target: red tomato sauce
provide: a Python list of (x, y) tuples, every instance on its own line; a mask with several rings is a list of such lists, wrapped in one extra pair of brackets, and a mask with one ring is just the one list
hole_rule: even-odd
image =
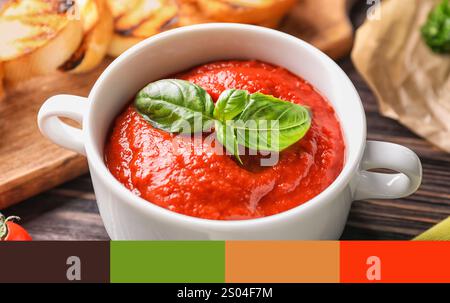
[(196, 144), (190, 136), (177, 141), (177, 152), (174, 151), (172, 142), (177, 136), (154, 128), (137, 113), (131, 104), (116, 119), (106, 143), (105, 154), (106, 164), (113, 175), (125, 186), (135, 194), (157, 205), (182, 214), (202, 218), (222, 220), (236, 220), (256, 218), (272, 215), (291, 209), (308, 201), (326, 189), (339, 176), (344, 164), (345, 146), (340, 125), (332, 107), (312, 86), (304, 80), (282, 68), (256, 61), (225, 61), (206, 64), (174, 77), (194, 82), (204, 88), (216, 101), (223, 90), (231, 88), (244, 89), (252, 93), (259, 92), (310, 107), (313, 116), (311, 128), (303, 139), (280, 153), (278, 163), (270, 167), (259, 167), (260, 156), (243, 156), (244, 166), (239, 165), (232, 156), (215, 152), (214, 144), (205, 141)]

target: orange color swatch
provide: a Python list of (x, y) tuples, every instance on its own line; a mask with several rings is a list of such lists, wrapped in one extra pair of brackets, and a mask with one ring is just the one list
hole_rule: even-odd
[(315, 283), (339, 283), (339, 242), (324, 242), (326, 241), (304, 242), (266, 241), (262, 242), (227, 241), (225, 245), (225, 282), (230, 283)]
[(390, 283), (446, 283), (450, 282), (450, 242), (410, 242), (379, 241), (363, 242), (360, 241), (356, 242), (341, 242), (341, 283), (369, 283), (373, 282)]

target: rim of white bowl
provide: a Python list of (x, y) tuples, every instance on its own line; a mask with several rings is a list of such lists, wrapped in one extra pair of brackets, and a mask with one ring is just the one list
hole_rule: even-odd
[[(299, 218), (303, 214), (331, 200), (345, 188), (357, 171), (363, 154), (366, 140), (366, 117), (360, 97), (355, 87), (344, 71), (330, 58), (320, 50), (308, 43), (298, 38), (276, 30), (253, 25), (230, 23), (207, 23), (187, 26), (163, 32), (144, 40), (130, 48), (112, 62), (99, 77), (89, 95), (89, 100), (95, 100), (100, 87), (109, 74), (118, 72), (129, 56), (145, 48), (156, 41), (160, 40), (189, 31), (210, 31), (227, 29), (232, 30), (250, 30), (284, 39), (294, 41), (299, 45), (318, 56), (333, 68), (332, 72), (338, 73), (347, 88), (351, 90), (357, 100), (358, 108), (362, 119), (361, 131), (358, 138), (351, 139), (361, 141), (352, 162), (346, 161), (343, 169), (334, 182), (318, 195), (306, 202), (293, 208), (274, 215), (258, 218), (243, 220), (216, 220), (199, 218), (177, 213), (152, 203), (132, 193), (111, 174), (104, 161), (104, 155), (96, 152), (94, 148), (94, 140), (89, 130), (95, 119), (92, 109), (94, 102), (90, 102), (87, 116), (84, 120), (83, 131), (85, 135), (85, 147), (88, 159), (93, 165), (91, 166), (97, 173), (100, 178), (110, 186), (109, 190), (130, 206), (153, 217), (157, 216), (159, 220), (171, 223), (171, 224), (202, 228), (206, 228), (211, 231), (231, 231), (273, 224)], [(347, 133), (343, 136), (348, 140)]]

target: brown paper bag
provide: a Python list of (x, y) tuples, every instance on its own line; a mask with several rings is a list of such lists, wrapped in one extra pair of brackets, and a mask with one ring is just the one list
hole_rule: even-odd
[(352, 54), (352, 59), (356, 67), (371, 87), (378, 98), (382, 114), (398, 121), (445, 151), (450, 152), (450, 55), (439, 55), (432, 52), (424, 42), (421, 36), (420, 29), (425, 22), (430, 11), (438, 4), (441, 0), (386, 0), (382, 3), (380, 20), (368, 20), (357, 30), (355, 45)]

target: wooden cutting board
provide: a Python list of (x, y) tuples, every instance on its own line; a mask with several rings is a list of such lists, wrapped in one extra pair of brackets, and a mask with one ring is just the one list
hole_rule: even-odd
[[(60, 148), (47, 140), (41, 135), (37, 127), (36, 120), (37, 113), (43, 101), (53, 95), (63, 93), (87, 96), (95, 81), (104, 69), (112, 60), (107, 58), (95, 71), (81, 75), (58, 74), (34, 79), (8, 91), (7, 99), (0, 103), (0, 210), (83, 174), (88, 171), (85, 158), (74, 153)], [(347, 0), (300, 0), (298, 6), (294, 8), (281, 27), (282, 30), (301, 38), (315, 45), (336, 59), (348, 54), (351, 48), (353, 36), (352, 28), (347, 16)]]

